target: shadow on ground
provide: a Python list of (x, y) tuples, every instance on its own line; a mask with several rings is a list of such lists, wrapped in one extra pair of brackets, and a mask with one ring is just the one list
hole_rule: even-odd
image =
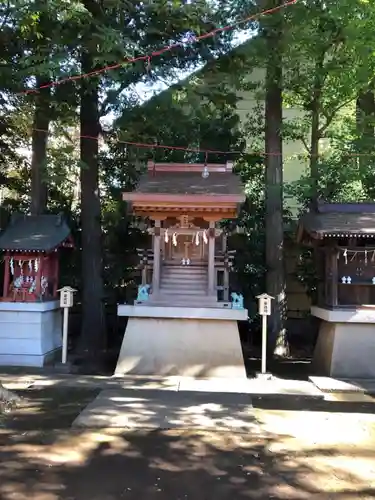
[[(188, 414), (190, 407), (194, 407), (194, 414), (189, 417), (189, 425), (196, 420), (197, 427), (203, 428), (210, 418), (212, 427), (220, 428), (220, 424), (236, 428), (235, 417), (238, 417), (237, 427), (250, 428), (254, 429), (254, 419), (251, 410), (260, 411), (322, 412), (352, 414), (375, 414), (375, 399), (371, 402), (355, 402), (327, 401), (320, 399), (310, 399), (302, 397), (252, 396), (245, 394), (224, 394), (202, 392), (196, 393), (140, 389), (136, 393), (132, 390), (122, 389), (113, 389), (114, 397), (120, 393), (124, 401), (119, 401), (118, 406), (124, 405), (123, 411), (127, 411), (133, 422), (131, 427), (142, 426), (147, 419), (152, 420), (152, 411), (163, 405), (170, 408), (169, 419), (177, 423), (170, 427), (177, 427), (182, 416)], [(0, 429), (12, 429), (16, 431), (66, 429), (70, 428), (76, 418), (101, 392), (100, 388), (90, 386), (83, 379), (80, 387), (71, 387), (58, 382), (52, 386), (15, 391), (23, 399), (19, 407), (8, 413), (0, 415)], [(98, 427), (106, 427), (105, 409), (103, 408), (104, 419)]]
[[(72, 422), (86, 404), (94, 399), (99, 390), (91, 388), (49, 387), (17, 392), (24, 397), (23, 405), (13, 413), (5, 416), (0, 434), (0, 500), (117, 500), (123, 498), (131, 500), (208, 500), (257, 499), (326, 500), (373, 499), (375, 495), (374, 449), (375, 436), (367, 440), (367, 433), (362, 431), (354, 418), (342, 426), (348, 434), (352, 433), (352, 440), (338, 439), (337, 446), (330, 431), (324, 439), (317, 428), (324, 425), (324, 416), (298, 413), (301, 417), (296, 423), (305, 424), (301, 435), (271, 434), (262, 437), (253, 432), (234, 432), (201, 431), (185, 429), (126, 432), (120, 429), (69, 429)], [(262, 410), (255, 410), (254, 422), (263, 415)], [(357, 404), (355, 413), (366, 413), (360, 409)], [(319, 401), (311, 401), (312, 405), (322, 405)], [(139, 408), (139, 417), (146, 409)], [(338, 415), (334, 419), (346, 418)], [(205, 401), (204, 393), (199, 396)], [(176, 414), (182, 410), (176, 408)]]
[(350, 465), (354, 459), (364, 463), (373, 458), (373, 449), (339, 450), (335, 448), (291, 448), (279, 439), (255, 439), (245, 434), (163, 431), (109, 434), (84, 431), (71, 433), (28, 433), (16, 436), (9, 433), (0, 434), (1, 451), (0, 472), (0, 499), (5, 500), (116, 500), (122, 498), (138, 500), (142, 499), (175, 500), (193, 499), (198, 500), (224, 500), (244, 498), (262, 499), (320, 499), (343, 500), (362, 498), (374, 498), (375, 491), (366, 475)]
[[(201, 392), (197, 393), (168, 391), (160, 391), (141, 389), (136, 393), (131, 390), (117, 389), (104, 391), (109, 394), (113, 393), (113, 398), (118, 400), (117, 409), (127, 413), (131, 428), (147, 426), (147, 422), (151, 422), (151, 428), (164, 425), (155, 425), (156, 413), (162, 414), (163, 406), (169, 410), (164, 428), (178, 427), (183, 419), (191, 426), (195, 422), (197, 428), (213, 427), (217, 429), (221, 427), (255, 429), (256, 420), (252, 412), (252, 408), (256, 411), (324, 412), (350, 414), (375, 414), (375, 399), (371, 402), (342, 402), (308, 399), (301, 397), (290, 398), (269, 396), (251, 396), (247, 394), (223, 394)], [(39, 430), (69, 429), (76, 418), (101, 392), (100, 388), (87, 387), (82, 380), (82, 387), (72, 387), (57, 383), (51, 387), (37, 388), (15, 391), (22, 399), (20, 406), (7, 414), (0, 414), (0, 429), (20, 431)], [(105, 413), (113, 409), (103, 408), (103, 412), (94, 427), (109, 427), (109, 419), (113, 416)], [(169, 426), (168, 422), (175, 423)]]

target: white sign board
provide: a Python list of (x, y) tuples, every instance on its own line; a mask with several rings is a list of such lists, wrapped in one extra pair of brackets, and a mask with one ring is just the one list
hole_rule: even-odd
[(267, 294), (262, 294), (257, 297), (258, 299), (258, 313), (262, 316), (266, 316), (271, 315), (271, 301), (272, 297)]
[(262, 318), (262, 351), (261, 372), (263, 375), (266, 374), (266, 358), (267, 336), (267, 316), (271, 315), (271, 301), (273, 297), (265, 293), (257, 296), (259, 302), (258, 303), (258, 311)]
[(65, 287), (64, 287), (59, 290), (60, 294), (60, 307), (63, 308), (69, 308), (73, 306), (73, 294), (76, 290), (68, 286), (67, 286)]

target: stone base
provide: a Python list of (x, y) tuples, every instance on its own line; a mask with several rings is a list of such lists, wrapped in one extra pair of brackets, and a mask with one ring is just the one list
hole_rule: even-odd
[(375, 349), (375, 311), (343, 310), (331, 311), (315, 307), (311, 309), (313, 314), (322, 319), (312, 364), (314, 373), (340, 378), (375, 378), (375, 365), (374, 361)]
[(47, 364), (51, 364), (61, 355), (62, 337), (62, 318), (58, 300), (41, 303), (0, 302), (0, 365), (9, 366), (43, 367)]
[[(154, 311), (153, 317), (149, 317), (152, 311), (147, 312), (144, 306), (126, 306), (126, 311), (131, 313), (128, 321), (115, 372), (116, 376), (127, 375), (182, 376), (195, 377), (205, 377), (246, 378), (246, 374), (237, 324), (237, 320), (230, 317), (231, 311), (218, 309), (215, 319), (214, 309), (170, 308), (146, 308)], [(247, 315), (247, 311), (233, 311), (233, 316), (240, 315)], [(125, 306), (119, 306), (119, 315), (123, 311)], [(224, 320), (219, 318), (225, 315), (229, 317)], [(142, 312), (138, 315), (138, 308)], [(208, 319), (204, 319), (206, 313)]]

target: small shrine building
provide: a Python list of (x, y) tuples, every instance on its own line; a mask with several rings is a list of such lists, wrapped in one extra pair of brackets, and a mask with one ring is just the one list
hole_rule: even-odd
[(0, 365), (41, 366), (55, 359), (61, 348), (61, 315), (58, 297), (59, 269), (59, 248), (73, 246), (69, 228), (61, 215), (43, 215), (33, 216), (14, 213), (8, 226), (0, 235), (0, 249), (3, 253), (4, 271), (3, 293), (0, 299)]
[(321, 320), (318, 338), (314, 353), (313, 364), (314, 371), (323, 375), (347, 378), (375, 378), (375, 351), (375, 203), (320, 203), (317, 212), (305, 214), (300, 220), (297, 236), (299, 242), (313, 247), (316, 254), (318, 281), (317, 299), (311, 310), (311, 314)]
[(129, 204), (134, 215), (142, 218), (149, 223), (148, 231), (152, 237), (152, 248), (140, 250), (140, 266), (142, 270), (142, 280), (135, 305), (118, 305), (118, 314), (129, 318), (115, 374), (161, 375), (246, 376), (238, 330), (237, 320), (247, 320), (247, 312), (243, 307), (243, 298), (235, 292), (229, 299), (229, 272), (234, 253), (227, 250), (227, 236), (218, 225), (221, 220), (236, 218), (241, 204), (246, 201), (240, 179), (233, 172), (233, 164), (173, 164), (148, 162), (148, 172), (141, 178), (136, 191), (124, 193), (123, 197)]

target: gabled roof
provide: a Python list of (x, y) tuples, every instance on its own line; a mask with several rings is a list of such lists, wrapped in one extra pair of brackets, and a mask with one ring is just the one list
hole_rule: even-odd
[[(151, 160), (148, 164), (148, 172), (142, 176), (135, 191), (123, 194), (123, 199), (129, 201), (134, 201), (142, 199), (158, 199), (162, 197), (166, 200), (178, 199), (180, 201), (187, 197), (193, 196), (196, 198), (203, 197), (207, 199), (215, 197), (236, 203), (241, 203), (245, 201), (244, 189), (238, 176), (232, 172), (233, 165), (229, 162), (223, 165), (215, 164), (171, 164), (153, 163)], [(209, 176), (201, 176), (206, 165)]]
[(147, 174), (142, 177), (136, 190), (137, 193), (181, 195), (209, 195), (213, 196), (218, 195), (237, 195), (243, 198), (243, 188), (239, 178), (231, 172), (227, 173), (210, 173), (209, 178), (203, 178), (200, 172), (182, 172), (178, 173), (174, 172), (158, 172), (154, 177), (152, 173)]
[(205, 213), (209, 212), (214, 213), (221, 218), (234, 218), (238, 212), (238, 206), (246, 200), (241, 183), (238, 177), (232, 171), (233, 165), (230, 161), (225, 164), (173, 164), (153, 163), (151, 160), (148, 164), (148, 172), (142, 177), (136, 191), (123, 193), (123, 199), (132, 203), (133, 213), (148, 217), (151, 213), (160, 212), (171, 214), (185, 212)]
[(70, 236), (70, 229), (64, 220), (61, 215), (41, 215), (35, 216), (20, 214), (13, 214), (10, 223), (0, 236), (0, 249), (10, 251), (50, 252), (61, 245)]
[(375, 236), (375, 203), (349, 203), (345, 204), (339, 203), (331, 204), (319, 204), (317, 213), (308, 213), (302, 216), (299, 222), (298, 239), (301, 240), (303, 233), (307, 233), (312, 239), (320, 239), (327, 237)]

